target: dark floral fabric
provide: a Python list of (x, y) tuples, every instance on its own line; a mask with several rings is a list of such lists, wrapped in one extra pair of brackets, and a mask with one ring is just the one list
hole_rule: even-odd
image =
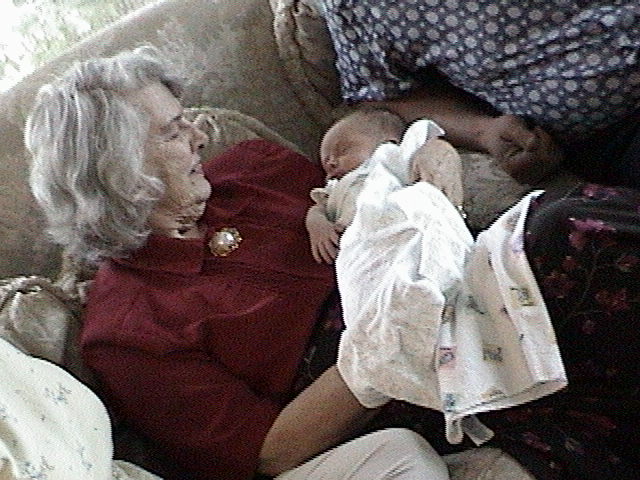
[[(569, 386), (561, 392), (521, 406), (482, 415), (481, 419), (497, 433), (490, 444), (501, 448), (515, 457), (539, 480), (589, 480), (615, 476), (616, 480), (637, 479), (640, 471), (640, 441), (637, 434), (640, 420), (640, 191), (585, 184), (561, 198), (548, 191), (533, 202), (528, 217), (525, 247), (551, 316), (569, 380)], [(443, 454), (471, 447), (470, 443), (449, 446), (444, 439), (444, 422), (441, 414), (401, 402), (390, 402), (370, 425), (371, 430), (391, 426), (404, 426), (422, 434)], [(301, 367), (298, 389), (302, 389), (335, 361), (339, 336), (342, 327), (337, 293), (328, 302)]]
[(640, 425), (640, 191), (586, 184), (563, 198), (554, 198), (553, 191), (542, 196), (532, 205), (527, 224), (526, 247), (532, 268), (537, 279), (553, 322), (569, 381), (568, 387), (562, 392), (520, 407), (490, 414), (482, 418), (496, 430), (496, 443), (516, 457), (540, 479), (601, 479), (613, 475), (618, 479), (638, 478), (640, 470), (640, 443), (635, 433)]

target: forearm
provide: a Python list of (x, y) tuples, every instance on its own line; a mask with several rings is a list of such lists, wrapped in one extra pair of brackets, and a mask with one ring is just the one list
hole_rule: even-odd
[(378, 102), (366, 102), (366, 103), (384, 106), (396, 112), (409, 122), (421, 118), (430, 118), (441, 126), (445, 131), (445, 138), (455, 146), (478, 151), (486, 151), (486, 146), (482, 141), (483, 134), (487, 129), (489, 121), (496, 116), (494, 111), (487, 105), (469, 94), (453, 86), (444, 80), (439, 78), (429, 82), (429, 86), (417, 89), (402, 97), (397, 99)]
[(259, 471), (266, 474), (275, 475), (298, 465), (314, 455), (340, 443), (364, 425), (376, 411), (362, 406), (353, 395), (344, 382), (336, 367), (332, 366), (288, 405), (277, 417), (266, 437), (261, 450)]

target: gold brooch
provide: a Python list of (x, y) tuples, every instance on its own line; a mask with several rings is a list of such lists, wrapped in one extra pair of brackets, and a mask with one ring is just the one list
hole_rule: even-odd
[(224, 257), (229, 255), (230, 253), (238, 248), (242, 238), (238, 230), (232, 227), (224, 227), (214, 233), (208, 244), (211, 253), (215, 256), (220, 256)]

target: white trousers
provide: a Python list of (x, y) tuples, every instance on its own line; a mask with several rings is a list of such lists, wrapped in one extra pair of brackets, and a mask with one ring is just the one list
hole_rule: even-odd
[(278, 476), (275, 480), (429, 480), (449, 480), (446, 464), (427, 441), (411, 430), (399, 428), (391, 428), (371, 433), (338, 446), (311, 459), (300, 466)]

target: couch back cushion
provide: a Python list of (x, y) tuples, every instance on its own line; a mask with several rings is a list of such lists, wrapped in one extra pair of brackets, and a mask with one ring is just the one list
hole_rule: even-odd
[(23, 125), (38, 88), (58, 75), (76, 60), (108, 55), (146, 43), (155, 45), (182, 70), (187, 82), (183, 103), (188, 106), (212, 105), (219, 108), (241, 111), (257, 119), (297, 146), (305, 154), (314, 155), (323, 128), (306, 111), (298, 97), (293, 93), (274, 39), (272, 11), (268, 0), (244, 0), (240, 2), (202, 0), (163, 0), (143, 8), (81, 42), (61, 56), (39, 68), (31, 75), (0, 96), (0, 131), (3, 137), (0, 146), (0, 277), (35, 274), (52, 275), (58, 271), (60, 262), (59, 250), (47, 240), (42, 219), (27, 186), (29, 158), (23, 146)]

